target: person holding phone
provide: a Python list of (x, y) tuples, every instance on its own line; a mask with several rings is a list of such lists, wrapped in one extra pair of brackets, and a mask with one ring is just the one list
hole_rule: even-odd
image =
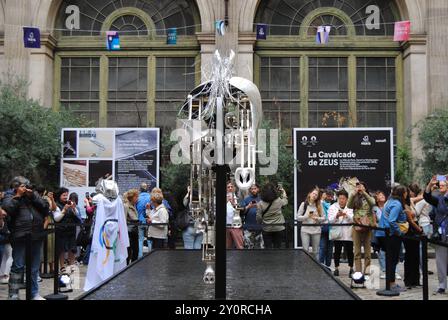
[[(425, 189), (424, 196), (425, 201), (437, 208), (435, 215), (434, 224), (434, 232), (439, 234), (442, 241), (446, 241), (448, 234), (448, 192), (446, 176), (437, 175), (432, 177)], [(439, 281), (438, 289), (433, 293), (436, 295), (445, 294), (447, 287), (447, 277), (448, 255), (448, 248), (439, 245), (435, 245), (436, 262), (438, 275), (438, 283)], [(439, 183), (440, 195), (436, 197), (432, 195), (432, 188)]]
[(70, 268), (70, 272), (74, 271), (77, 251), (76, 236), (76, 226), (73, 224), (78, 224), (82, 222), (77, 207), (77, 203), (74, 201), (69, 199), (69, 190), (62, 186), (55, 194), (56, 198), (55, 201), (60, 211), (55, 212), (54, 219), (56, 226), (55, 235), (57, 239), (57, 250), (59, 258), (60, 272), (65, 273), (66, 272), (65, 259), (65, 253), (68, 253), (68, 265)]
[[(301, 204), (296, 215), (296, 220), (305, 224), (319, 224), (325, 221), (325, 218), (322, 206), (320, 189), (316, 187), (311, 190), (308, 194), (305, 201), (301, 203)], [(312, 247), (312, 251), (317, 261), (319, 258), (319, 252), (321, 232), (321, 226), (308, 226), (302, 226), (300, 231), (303, 250), (308, 251), (311, 243)]]
[[(353, 220), (355, 224), (361, 225), (376, 226), (376, 217), (373, 213), (372, 209), (375, 205), (375, 200), (367, 191), (367, 185), (363, 182), (357, 182), (355, 191), (350, 194), (348, 201), (348, 207), (354, 210)], [(352, 236), (354, 247), (355, 272), (360, 272), (366, 275), (370, 275), (371, 253), (371, 243), (372, 231), (371, 229), (355, 226), (353, 230)], [(361, 247), (364, 246), (364, 269), (362, 266), (362, 254)]]
[(254, 248), (264, 248), (264, 244), (262, 234), (262, 226), (258, 223), (256, 219), (257, 209), (257, 205), (261, 200), (259, 193), (260, 190), (258, 184), (253, 184), (249, 190), (249, 194), (246, 198), (241, 201), (240, 205), (244, 210), (243, 215), (245, 216), (243, 228), (244, 242), (245, 248), (253, 249)]
[[(339, 276), (339, 270), (342, 247), (347, 254), (348, 264), (350, 268), (349, 273), (350, 278), (354, 272), (353, 267), (354, 258), (353, 251), (352, 228), (351, 226), (343, 226), (337, 227), (333, 226), (330, 230), (329, 235), (330, 240), (334, 240), (334, 246), (335, 250), (334, 255), (334, 263), (335, 265), (334, 276)], [(337, 191), (337, 197), (338, 201), (330, 206), (328, 210), (328, 219), (330, 224), (351, 224), (353, 221), (353, 210), (347, 207), (348, 194), (345, 190)]]

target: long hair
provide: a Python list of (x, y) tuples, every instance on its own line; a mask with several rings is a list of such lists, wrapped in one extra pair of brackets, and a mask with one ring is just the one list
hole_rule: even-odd
[(271, 183), (267, 183), (262, 189), (260, 193), (260, 197), (262, 201), (269, 203), (271, 203), (278, 198), (277, 188)]
[(395, 186), (392, 190), (391, 198), (400, 201), (404, 209), (406, 202), (405, 204), (405, 200), (406, 200), (404, 196), (407, 191), (407, 189), (405, 186), (399, 185), (400, 186)]
[[(353, 209), (356, 210), (361, 209), (363, 205), (363, 199), (364, 199), (363, 195), (362, 195), (357, 192), (356, 193), (354, 197), (353, 204)], [(367, 193), (368, 193), (368, 188), (366, 183), (361, 181), (360, 180), (359, 184), (363, 185)]]
[[(322, 194), (320, 189), (317, 187), (315, 187), (307, 194), (306, 201), (308, 204), (313, 205), (313, 204), (316, 206), (319, 216), (323, 216), (323, 211), (321, 202), (321, 198)], [(311, 200), (311, 193), (315, 192), (313, 191), (317, 191), (318, 195), (317, 198), (314, 203)]]

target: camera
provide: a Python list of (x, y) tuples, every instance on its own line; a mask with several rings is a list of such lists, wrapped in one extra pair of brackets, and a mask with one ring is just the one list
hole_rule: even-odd
[(252, 203), (250, 204), (254, 204), (258, 203), (254, 200), (250, 202)]
[(70, 207), (71, 206), (73, 205), (73, 202), (70, 200), (68, 200), (67, 203)]

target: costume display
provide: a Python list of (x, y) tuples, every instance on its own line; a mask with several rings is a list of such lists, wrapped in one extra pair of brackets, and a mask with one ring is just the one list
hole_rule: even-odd
[(102, 180), (100, 183), (99, 194), (95, 196), (93, 200), (97, 207), (94, 225), (94, 229), (90, 255), (84, 291), (88, 291), (100, 283), (109, 278), (121, 270), (126, 267), (126, 260), (128, 255), (127, 248), (129, 245), (129, 240), (123, 202), (118, 195), (118, 187), (115, 181), (109, 180)]

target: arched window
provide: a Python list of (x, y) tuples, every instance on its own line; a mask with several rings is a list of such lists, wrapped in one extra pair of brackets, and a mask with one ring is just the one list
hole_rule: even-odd
[[(313, 11), (317, 9), (325, 8), (329, 9), (333, 8), (342, 11), (349, 17), (356, 29), (356, 35), (380, 35), (384, 36), (393, 35), (394, 28), (393, 23), (398, 15), (398, 11), (393, 0), (376, 0), (372, 1), (358, 0), (261, 0), (256, 16), (256, 22), (271, 24), (269, 35), (298, 35), (301, 26), (305, 18)], [(368, 24), (368, 18), (371, 14), (371, 10), (375, 6), (378, 10), (382, 26), (381, 28), (371, 28)], [(333, 17), (323, 17), (324, 21), (327, 18), (333, 19)]]
[[(195, 34), (200, 28), (199, 12), (194, 0), (67, 0), (62, 2), (56, 24), (59, 31), (56, 35), (58, 39), (55, 62), (56, 89), (55, 108), (67, 108), (90, 119), (94, 126), (123, 127), (143, 127), (148, 126), (175, 127), (177, 111), (187, 94), (200, 81), (199, 51), (200, 47)], [(106, 31), (118, 31), (121, 47), (120, 51), (106, 51)], [(70, 30), (66, 28), (66, 19), (70, 18), (72, 12), (66, 8), (74, 5), (79, 8), (80, 16), (79, 29)], [(177, 45), (167, 45), (166, 40), (167, 28), (177, 28)]]
[[(394, 22), (401, 20), (394, 0), (260, 0), (254, 23), (263, 23), (268, 25), (268, 39), (257, 41), (255, 47), (255, 79), (261, 90), (265, 115), (275, 124), (284, 129), (299, 127), (394, 127), (396, 136), (398, 128), (403, 128), (404, 116), (399, 116), (404, 108), (402, 93), (402, 48), (400, 43), (393, 41)], [(319, 26), (332, 26), (328, 44), (316, 44), (316, 33)], [(405, 135), (402, 130), (398, 135)]]

